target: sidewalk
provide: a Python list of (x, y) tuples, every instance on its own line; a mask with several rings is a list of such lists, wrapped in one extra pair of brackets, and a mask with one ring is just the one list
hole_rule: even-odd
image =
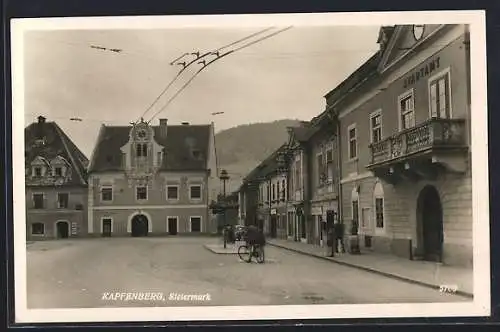
[(453, 286), (457, 286), (457, 290), (456, 294), (473, 298), (473, 270), (464, 268), (444, 266), (433, 262), (413, 261), (390, 255), (381, 254), (370, 252), (366, 252), (359, 255), (354, 255), (347, 253), (341, 254), (334, 257), (325, 257), (325, 248), (304, 243), (277, 239), (268, 239), (267, 243), (272, 246), (323, 259), (347, 266), (358, 268), (363, 270), (408, 282), (422, 285), (428, 287), (439, 289), (441, 285)]
[(217, 243), (205, 244), (204, 247), (208, 250), (214, 253), (219, 254), (237, 254), (238, 252), (238, 248), (240, 244), (241, 243), (237, 242), (235, 243), (227, 244), (225, 249), (222, 243)]

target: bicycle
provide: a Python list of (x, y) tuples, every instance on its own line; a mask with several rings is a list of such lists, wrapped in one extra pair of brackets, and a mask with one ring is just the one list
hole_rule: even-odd
[(247, 244), (245, 244), (238, 247), (238, 255), (241, 260), (250, 263), (253, 257), (255, 257), (257, 262), (257, 263), (262, 264), (265, 260), (263, 246), (261, 245), (256, 245), (250, 246)]

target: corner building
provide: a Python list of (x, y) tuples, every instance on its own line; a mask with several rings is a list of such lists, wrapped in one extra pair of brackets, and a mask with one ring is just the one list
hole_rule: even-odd
[(176, 235), (184, 233), (215, 233), (217, 227), (215, 218), (209, 210), (208, 202), (216, 198), (217, 168), (214, 140), (214, 125), (190, 125), (186, 123), (179, 125), (167, 125), (167, 119), (160, 119), (160, 126), (154, 126), (142, 121), (132, 126), (102, 126), (98, 138), (89, 166), (88, 213), (88, 231), (91, 236), (121, 236)]
[(43, 116), (39, 116), (37, 122), (31, 124), (25, 128), (25, 182), (26, 204), (26, 240), (39, 240), (81, 237), (87, 234), (86, 212), (87, 208), (87, 183), (86, 168), (88, 164), (88, 159), (77, 147), (56, 122), (48, 121)]
[(328, 109), (339, 117), (341, 149), (341, 216), (349, 231), (353, 223), (357, 224), (363, 250), (390, 253), (413, 260), (436, 261), (451, 265), (472, 266), (472, 200), (470, 126), (471, 119), (469, 33), (467, 25), (407, 25), (381, 28), (378, 42), (381, 49), (340, 85), (325, 96)]

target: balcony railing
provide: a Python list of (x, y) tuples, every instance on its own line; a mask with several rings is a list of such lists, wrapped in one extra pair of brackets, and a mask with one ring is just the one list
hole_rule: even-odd
[(381, 164), (389, 161), (409, 156), (417, 153), (436, 148), (450, 148), (463, 147), (466, 145), (465, 126), (465, 119), (431, 119), (415, 127), (407, 129), (396, 134), (381, 141), (370, 145), (371, 151), (371, 165)]

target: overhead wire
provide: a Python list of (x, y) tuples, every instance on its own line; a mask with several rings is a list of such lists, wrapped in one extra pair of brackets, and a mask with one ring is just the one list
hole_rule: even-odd
[[(193, 64), (194, 62), (199, 61), (207, 56), (212, 54), (216, 54), (222, 50), (242, 42), (251, 38), (255, 36), (263, 33), (273, 28), (274, 27), (270, 27), (251, 34), (243, 38), (242, 38), (211, 51), (198, 56), (194, 59), (189, 62), (185, 63), (183, 67), (173, 78), (160, 93), (143, 113), (136, 121), (137, 122), (147, 114), (167, 91), (177, 80), (187, 68)], [(176, 62), (183, 58), (184, 56), (189, 55), (189, 53), (185, 53), (174, 60), (169, 64), (173, 65)]]
[(164, 105), (160, 110), (155, 113), (147, 122), (150, 123), (153, 119), (170, 105), (170, 104), (201, 72), (211, 64), (220, 59), (240, 50), (248, 47), (262, 41), (272, 37), (278, 34), (286, 31), (292, 28), (292, 25), (267, 35), (254, 41), (248, 43), (244, 45), (231, 50), (219, 56), (205, 64), (197, 71), (194, 74)]

